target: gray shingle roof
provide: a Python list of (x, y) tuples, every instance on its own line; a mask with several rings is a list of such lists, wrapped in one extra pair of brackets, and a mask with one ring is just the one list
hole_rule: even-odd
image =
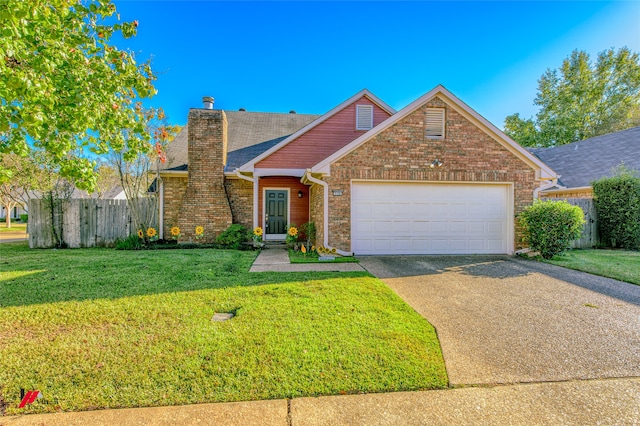
[(629, 129), (551, 148), (533, 148), (529, 150), (560, 175), (560, 183), (568, 188), (590, 186), (592, 181), (607, 176), (611, 176), (613, 169), (623, 163), (629, 168), (640, 171), (640, 126)]
[[(288, 136), (320, 117), (321, 115), (281, 113), (266, 113), (239, 111), (225, 111), (228, 123), (228, 157), (226, 171), (231, 171), (261, 154), (283, 140)], [(186, 170), (188, 162), (188, 133), (187, 124), (167, 147), (167, 162), (164, 167), (165, 170)]]

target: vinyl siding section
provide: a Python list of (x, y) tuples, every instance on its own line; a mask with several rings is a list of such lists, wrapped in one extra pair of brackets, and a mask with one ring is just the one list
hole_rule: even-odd
[(373, 113), (374, 127), (386, 119), (391, 115), (382, 109), (367, 98), (363, 96), (314, 128), (299, 137), (255, 165), (255, 168), (288, 168), (299, 169), (311, 167), (332, 154), (366, 132), (362, 130), (356, 130), (356, 105), (373, 105)]
[[(293, 177), (264, 177), (259, 180), (259, 198), (258, 202), (259, 214), (259, 226), (264, 227), (264, 188), (275, 189), (290, 189), (289, 211), (290, 219), (290, 223), (299, 226), (309, 221), (309, 187), (301, 183), (299, 178)], [(303, 191), (303, 197), (298, 199), (298, 191)]]

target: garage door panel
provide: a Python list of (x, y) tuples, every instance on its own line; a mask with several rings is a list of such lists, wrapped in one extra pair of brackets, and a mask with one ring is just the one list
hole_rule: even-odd
[(451, 222), (450, 225), (450, 229), (452, 233), (466, 233), (467, 231), (467, 223), (465, 222)]
[(393, 183), (363, 183), (357, 182), (352, 185), (352, 250), (357, 254), (439, 254), (508, 253), (508, 226), (512, 226), (508, 213), (509, 187), (505, 185), (459, 184)]
[(435, 221), (433, 222), (432, 223), (432, 231), (434, 234), (443, 233), (448, 233), (449, 231), (449, 222)]

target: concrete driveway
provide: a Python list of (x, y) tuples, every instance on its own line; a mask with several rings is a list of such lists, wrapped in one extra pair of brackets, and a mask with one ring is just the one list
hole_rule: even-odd
[(450, 380), (453, 385), (559, 381), (581, 379), (640, 377), (640, 287), (630, 284), (532, 261), (519, 260), (504, 256), (386, 256), (361, 257), (361, 265), (386, 283), (409, 304), (436, 327)]

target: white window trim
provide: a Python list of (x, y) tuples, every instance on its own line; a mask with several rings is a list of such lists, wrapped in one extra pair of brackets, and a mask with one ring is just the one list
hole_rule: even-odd
[[(356, 105), (356, 130), (369, 130), (374, 127), (374, 109), (373, 105)], [(364, 110), (369, 109), (370, 115), (370, 126), (362, 126), (359, 119), (361, 110), (366, 111)]]
[[(445, 139), (445, 122), (446, 124), (445, 115), (445, 108), (427, 108), (425, 115), (425, 137), (429, 139)], [(441, 127), (442, 125), (440, 135), (428, 135), (428, 118), (429, 113), (436, 113), (438, 112), (440, 113)]]

